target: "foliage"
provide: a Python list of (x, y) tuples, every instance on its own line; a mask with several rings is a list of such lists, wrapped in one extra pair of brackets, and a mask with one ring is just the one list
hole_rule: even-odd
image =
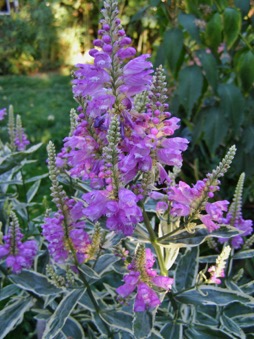
[[(253, 118), (254, 100), (253, 93), (254, 73), (252, 65), (254, 61), (253, 17), (250, 1), (197, 1), (193, 0), (179, 1), (175, 0), (167, 1), (151, 0), (148, 5), (140, 9), (132, 19), (139, 30), (139, 36), (143, 36), (147, 30), (153, 46), (153, 53), (155, 60), (155, 65), (163, 64), (168, 71), (169, 91), (171, 99), (171, 111), (177, 116), (181, 117), (184, 127), (184, 134), (190, 138), (192, 142), (189, 152), (190, 171), (194, 170), (196, 180), (205, 171), (221, 157), (221, 152), (235, 142), (238, 151), (233, 166), (232, 177), (244, 171), (247, 176), (248, 187), (246, 193), (253, 202), (254, 183), (253, 178), (254, 172), (252, 164), (254, 160), (253, 135)], [(156, 28), (142, 27), (142, 23), (151, 16), (151, 12), (155, 21)], [(143, 52), (146, 52), (147, 45), (143, 45)], [(228, 196), (233, 192), (224, 192)], [(185, 172), (188, 177), (190, 172)], [(229, 187), (233, 181), (229, 181)]]
[[(152, 78), (152, 65), (145, 54), (134, 59), (135, 51), (121, 26), (114, 0), (105, 0), (101, 33), (95, 44), (101, 45), (102, 51), (92, 51), (97, 67), (82, 64), (74, 73), (73, 94), (80, 107), (70, 113), (71, 127), (62, 149), (57, 155), (52, 140), (48, 145), (48, 165), (51, 184), (51, 198), (55, 211), (47, 209), (44, 221), (38, 209), (37, 193), (45, 174), (33, 177), (24, 176), (26, 166), (32, 163), (31, 157), (40, 145), (35, 145), (27, 148), (25, 135), (20, 118), (14, 116), (12, 107), (9, 108), (8, 121), (0, 148), (0, 194), (2, 229), (0, 236), (0, 272), (1, 282), (0, 305), (1, 338), (5, 337), (32, 316), (37, 323), (36, 335), (43, 338), (206, 338), (250, 338), (253, 332), (254, 294), (253, 245), (252, 221), (243, 219), (242, 202), (244, 174), (240, 175), (230, 206), (228, 201), (218, 199), (216, 193), (234, 157), (235, 147), (231, 146), (221, 162), (204, 178), (191, 186), (179, 179), (182, 163), (182, 152), (187, 149), (188, 139), (173, 135), (178, 126), (178, 119), (168, 113), (165, 78), (162, 67), (157, 68)], [(193, 83), (194, 74), (199, 78), (198, 66), (187, 66), (181, 76), (184, 80), (187, 73)], [(189, 96), (184, 107), (190, 116), (199, 96)], [(35, 243), (40, 247), (33, 263)], [(0, 109), (0, 120), (4, 118), (6, 110)], [(177, 60), (173, 58), (169, 61), (173, 66)], [(175, 31), (167, 33), (170, 40)], [(233, 43), (230, 32), (228, 38)]]

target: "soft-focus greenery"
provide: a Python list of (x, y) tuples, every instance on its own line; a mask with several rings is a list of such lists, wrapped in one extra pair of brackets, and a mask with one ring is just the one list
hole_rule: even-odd
[[(182, 119), (183, 134), (191, 140), (191, 147), (188, 153), (189, 170), (184, 174), (189, 177), (193, 172), (196, 180), (206, 170), (216, 162), (230, 145), (236, 144), (238, 150), (231, 174), (231, 178), (224, 193), (229, 197), (234, 186), (237, 175), (243, 171), (247, 174), (248, 188), (245, 193), (253, 203), (254, 198), (254, 113), (254, 50), (253, 11), (249, 0), (234, 1), (190, 0), (181, 1), (175, 0), (168, 1), (150, 0), (132, 19), (136, 26), (142, 26), (138, 36), (149, 36), (148, 41), (153, 41), (152, 50), (155, 65), (163, 64), (168, 73), (171, 112)], [(152, 12), (154, 21), (147, 24)], [(253, 209), (253, 204), (248, 202), (249, 209)], [(149, 47), (145, 42), (144, 46)]]

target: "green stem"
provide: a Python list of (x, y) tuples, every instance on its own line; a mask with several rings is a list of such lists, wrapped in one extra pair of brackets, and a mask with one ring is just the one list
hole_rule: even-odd
[(141, 203), (142, 209), (143, 211), (144, 223), (148, 231), (151, 243), (154, 248), (155, 251), (157, 256), (160, 269), (161, 275), (166, 276), (168, 275), (168, 270), (166, 269), (160, 245), (158, 245), (156, 235), (152, 227), (149, 219), (144, 207), (144, 205), (145, 204)]

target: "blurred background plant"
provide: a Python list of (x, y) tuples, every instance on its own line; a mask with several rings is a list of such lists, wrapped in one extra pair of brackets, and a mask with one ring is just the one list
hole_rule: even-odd
[[(253, 1), (249, 0), (163, 0), (119, 0), (120, 15), (128, 33), (133, 39), (139, 53), (151, 53), (155, 66), (162, 64), (168, 72), (169, 94), (172, 113), (182, 119), (182, 133), (192, 141), (186, 160), (188, 166), (184, 174), (191, 181), (196, 180), (213, 167), (232, 144), (236, 144), (238, 152), (223, 193), (225, 197), (231, 197), (238, 175), (244, 171), (246, 175), (245, 208), (252, 211), (254, 198), (254, 126), (253, 116), (254, 100), (254, 71), (253, 64), (254, 60)], [(89, 60), (88, 52), (97, 29), (101, 1), (54, 0), (50, 1), (24, 0), (19, 2), (19, 10), (8, 16), (0, 16), (0, 74), (19, 74), (64, 69), (69, 74), (75, 63)], [(33, 102), (34, 107), (23, 107), (13, 101), (12, 86), (8, 86), (10, 78), (1, 77), (0, 82), (2, 98), (7, 98), (7, 104), (13, 104), (20, 109), (29, 132), (29, 123), (33, 126), (33, 119), (45, 119), (52, 115), (48, 111), (50, 99), (43, 109), (36, 114), (38, 107), (37, 103)], [(66, 130), (62, 131), (58, 127), (58, 115), (54, 113), (55, 118), (47, 122), (60, 138), (66, 136)], [(45, 137), (45, 126), (38, 123), (43, 132), (34, 137), (36, 142), (49, 140), (54, 134), (50, 132)], [(65, 102), (65, 95), (61, 94), (60, 105), (69, 109), (61, 108), (63, 117), (67, 118), (70, 105)], [(52, 100), (52, 110), (59, 109), (54, 94)], [(70, 80), (69, 76), (61, 79), (68, 86)], [(61, 82), (60, 78), (54, 77), (57, 84)], [(52, 87), (52, 81), (47, 82)]]

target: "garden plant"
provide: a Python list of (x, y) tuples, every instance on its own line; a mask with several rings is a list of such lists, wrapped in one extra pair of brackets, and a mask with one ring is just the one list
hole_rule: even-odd
[(161, 65), (154, 69), (148, 53), (138, 56), (120, 21), (117, 0), (105, 0), (97, 38), (93, 42), (94, 47), (88, 53), (94, 58), (94, 64), (77, 64), (73, 74), (73, 95), (78, 107), (70, 111), (70, 133), (64, 140), (62, 150), (57, 154), (53, 142), (49, 141), (47, 161), (51, 186), (51, 203), (42, 202), (46, 209), (45, 215), (35, 216), (33, 211), (38, 203), (36, 197), (41, 181), (47, 174), (26, 178), (26, 168), (35, 161), (37, 149), (42, 145), (30, 145), (19, 115), (15, 115), (12, 107), (0, 109), (0, 118), (9, 140), (0, 143), (0, 204), (1, 208), (0, 267), (1, 286), (0, 295), (0, 338), (11, 336), (16, 327), (23, 323), (36, 338), (76, 338), (253, 338), (254, 285), (241, 262), (253, 257), (253, 222), (242, 215), (242, 198), (245, 174), (241, 174), (230, 201), (221, 199), (220, 188), (237, 151), (234, 145), (230, 146), (223, 158), (212, 171), (192, 184), (186, 182), (182, 176), (183, 156), (191, 141), (175, 132), (180, 126), (180, 120), (169, 112), (166, 77)]

